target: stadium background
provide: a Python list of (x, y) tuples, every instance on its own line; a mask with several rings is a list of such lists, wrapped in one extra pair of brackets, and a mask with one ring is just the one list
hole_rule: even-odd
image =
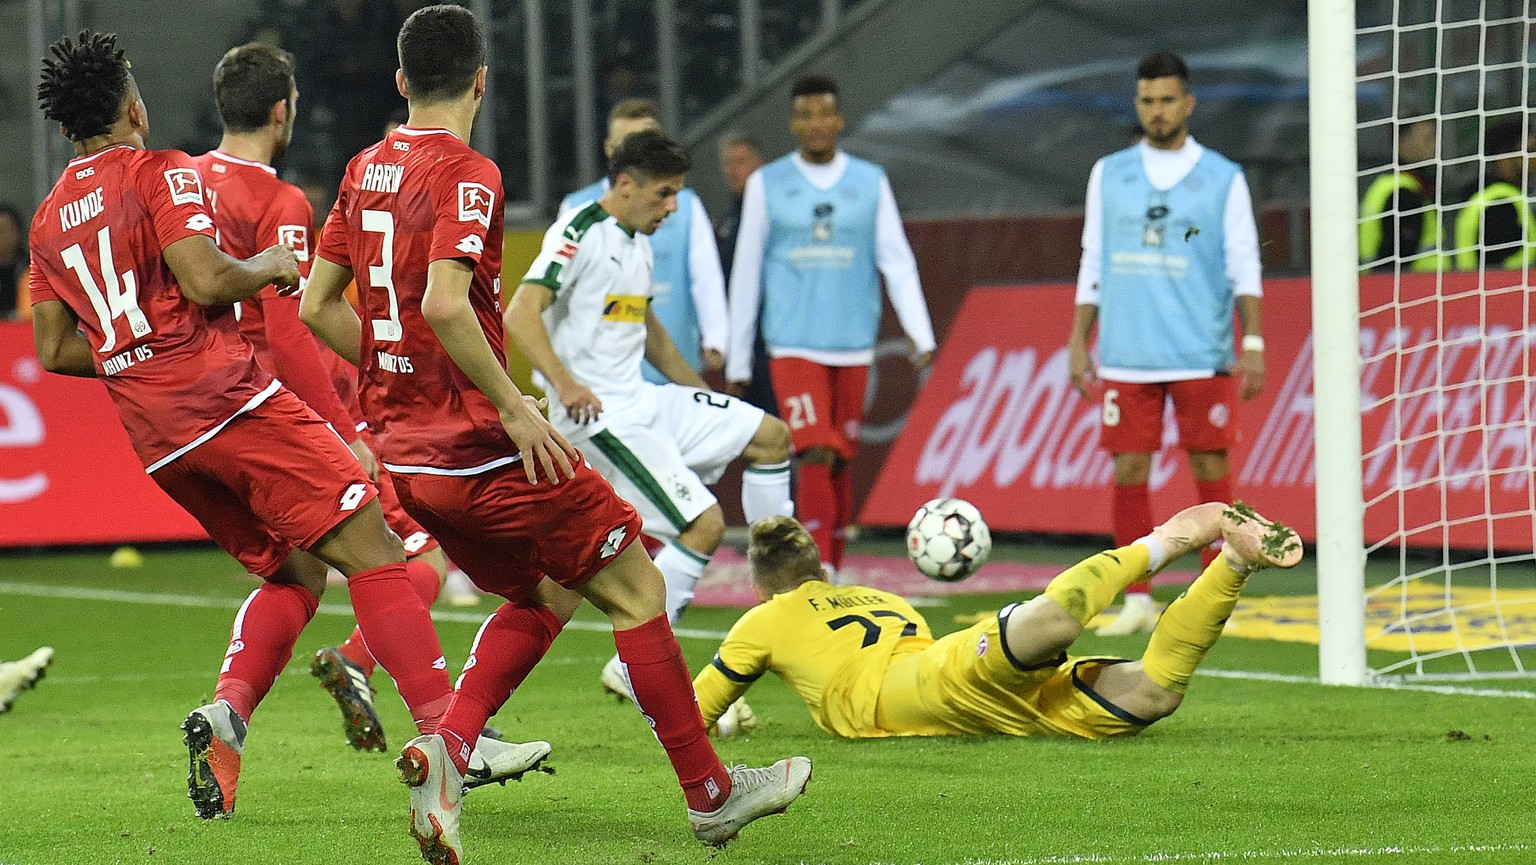
[[(721, 135), (735, 128), (758, 138), (768, 159), (793, 147), (786, 121), (789, 81), (804, 70), (828, 71), (841, 81), (848, 124), (843, 147), (887, 166), (907, 225), (941, 344), (940, 374), (964, 369), (982, 344), (952, 344), (945, 338), (973, 285), (1029, 285), (979, 314), (991, 334), (1026, 337), (1044, 353), (1065, 345), (1067, 319), (1043, 315), (1031, 297), (1060, 296), (1033, 284), (1070, 280), (1075, 275), (1083, 184), (1093, 160), (1127, 142), (1135, 59), (1154, 46), (1183, 52), (1191, 63), (1199, 106), (1192, 128), (1199, 139), (1244, 163), (1255, 194), (1267, 277), (1303, 274), (1306, 260), (1306, 10), (1303, 2), (1068, 2), (968, 4), (937, 19), (932, 5), (916, 0), (740, 0), (606, 0), (590, 3), (484, 0), (470, 5), (493, 22), (490, 94), (474, 143), (499, 161), (508, 190), (507, 285), (515, 285), (558, 198), (600, 172), (604, 118), (611, 103), (632, 94), (657, 99), (666, 125), (695, 149), (696, 167), (689, 178), (714, 216), (729, 209), (715, 154)], [(306, 188), (320, 211), (328, 205), (345, 159), (375, 138), (403, 102), (393, 91), (393, 32), (415, 0), (81, 2), (74, 0), (0, 2), (0, 137), (19, 144), (0, 165), (0, 199), (28, 208), (46, 192), (67, 154), (64, 140), (42, 122), (31, 97), (37, 55), (52, 35), (86, 26), (120, 33), (151, 110), (152, 145), (203, 153), (219, 139), (208, 71), (224, 49), (249, 38), (273, 41), (294, 52), (298, 62), (301, 117), (281, 174)], [(0, 439), (0, 544), (116, 542), (197, 536), (193, 527), (139, 474), (100, 392), (40, 374), (27, 360), (26, 328), (0, 324), (0, 394), (8, 430)], [(866, 501), (908, 419), (919, 386), (890, 313), (869, 395), (869, 421), (857, 470), (857, 497)], [(1103, 497), (1066, 519), (1027, 488), (998, 490), (1008, 511), (989, 514), (1002, 530), (1103, 535), (1107, 518), (1107, 486)], [(895, 471), (882, 481), (882, 507), (864, 511), (864, 523), (892, 525), (927, 496)], [(98, 519), (80, 519), (86, 490), (106, 472), (122, 481)], [(1159, 485), (1185, 483), (1168, 449)], [(1273, 309), (1270, 326), (1301, 320), (1302, 309)], [(943, 406), (926, 413), (908, 436), (926, 436)], [(1304, 482), (1293, 498), (1304, 507), (1311, 493)], [(736, 494), (728, 486), (720, 496), (734, 513)], [(979, 420), (995, 425), (1006, 412), (982, 413)], [(1192, 492), (1176, 485), (1168, 494), (1183, 502)], [(89, 436), (69, 428), (90, 416)], [(1061, 412), (1082, 414), (1071, 396)]]

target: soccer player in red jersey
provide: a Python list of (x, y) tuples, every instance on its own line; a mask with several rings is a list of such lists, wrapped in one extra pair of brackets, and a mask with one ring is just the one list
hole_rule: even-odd
[[(222, 250), (243, 259), (271, 242), (291, 245), (297, 255), (301, 279), (309, 275), (309, 231), (314, 212), (301, 189), (280, 179), (271, 164), (285, 152), (292, 135), (298, 95), (290, 55), (264, 43), (249, 43), (227, 51), (214, 70), (213, 82), (224, 133), (218, 148), (194, 159), (206, 189)], [(258, 362), (326, 421), (357, 456), (378, 488), (386, 523), (402, 539), (407, 555), (406, 572), (416, 593), (428, 608), (437, 599), (448, 565), (437, 543), (402, 511), (387, 473), (380, 473), (365, 436), (334, 384), (315, 337), (298, 319), (299, 298), (267, 288), (233, 307), (241, 333), (252, 345)], [(312, 660), (311, 671), (341, 707), (347, 741), (357, 749), (384, 751), (386, 746), (368, 682), (376, 662), (365, 646), (357, 630), (342, 646), (321, 648)]]
[(212, 704), (194, 709), (182, 724), (191, 761), (189, 793), (201, 818), (228, 817), (233, 810), (247, 721), (290, 657), (299, 633), (316, 611), (328, 563), (346, 576), (353, 606), (375, 652), (423, 729), (433, 729), (453, 696), (434, 629), (405, 574), (403, 550), (382, 519), (375, 492), (355, 457), (317, 415), (259, 366), (220, 308), (249, 298), (270, 283), (292, 290), (301, 281), (294, 249), (279, 243), (243, 261), (219, 251), (198, 170), (185, 153), (147, 150), (148, 113), (115, 36), (86, 32), (54, 43), (44, 61), (38, 95), (42, 111), (73, 143), (76, 156), (40, 206), (30, 229), (35, 344), (40, 361), (50, 372), (102, 379), (138, 454), (155, 482), (201, 523), (215, 541), (265, 582), (245, 601), (234, 624)]
[[(430, 863), (458, 863), (462, 854), (458, 827), (468, 742), (546, 653), (581, 594), (608, 616), (638, 704), (669, 757), (684, 791), (694, 835), (706, 843), (723, 844), (748, 822), (786, 808), (810, 780), (810, 760), (794, 756), (766, 769), (725, 769), (707, 738), (683, 658), (665, 614), (663, 578), (636, 540), (640, 518), (543, 418), (540, 402), (521, 394), (506, 373), (499, 285), (503, 217), (501, 176), (497, 167), (466, 144), (485, 89), (485, 42), (476, 17), (461, 6), (439, 5), (415, 11), (400, 28), (398, 87), (410, 104), (409, 122), (351, 160), (321, 239), (300, 314), (343, 358), (361, 358), (362, 405), (404, 505), (480, 588), (505, 599), (478, 633), (446, 717), (437, 732), (409, 741), (397, 763), (412, 794), (412, 833)], [(355, 272), (366, 322), (345, 301), (342, 291)]]

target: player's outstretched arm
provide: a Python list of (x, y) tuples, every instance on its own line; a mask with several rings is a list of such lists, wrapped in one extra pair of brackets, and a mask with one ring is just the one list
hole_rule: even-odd
[(602, 403), (592, 390), (575, 379), (554, 351), (548, 330), (542, 318), (543, 311), (553, 302), (554, 290), (540, 283), (523, 282), (517, 289), (503, 314), (504, 327), (513, 344), (547, 380), (573, 423), (584, 424), (596, 420), (602, 412)]
[(665, 327), (655, 315), (651, 307), (647, 306), (645, 317), (647, 331), (644, 353), (646, 359), (669, 380), (681, 385), (708, 390), (709, 386), (682, 356)]
[(64, 302), (56, 300), (43, 300), (32, 306), (34, 340), (37, 356), (42, 366), (49, 372), (79, 377), (93, 377), (97, 374), (89, 342), (77, 329), (78, 321), (73, 312)]
[(345, 297), (345, 288), (353, 279), (352, 270), (322, 257), (316, 257), (304, 292), (301, 298), (299, 313), (300, 320), (342, 358), (355, 365), (359, 363), (361, 351), (361, 322), (357, 314)]
[(202, 306), (227, 305), (247, 299), (269, 284), (275, 284), (281, 292), (299, 287), (300, 275), (297, 257), (292, 247), (287, 245), (275, 245), (248, 259), (234, 259), (218, 249), (212, 238), (205, 235), (192, 235), (173, 242), (164, 248), (164, 256), (184, 296)]
[(552, 428), (539, 411), (541, 403), (521, 393), (495, 356), (474, 312), (469, 296), (473, 270), (467, 261), (456, 259), (438, 259), (429, 263), (426, 289), (421, 306), (422, 315), (451, 358), (474, 384), (498, 409), (501, 421), (509, 437), (520, 450), (529, 482), (538, 482), (537, 465), (551, 483), (559, 484), (561, 472), (568, 478), (574, 478), (574, 465), (579, 463), (579, 452)]

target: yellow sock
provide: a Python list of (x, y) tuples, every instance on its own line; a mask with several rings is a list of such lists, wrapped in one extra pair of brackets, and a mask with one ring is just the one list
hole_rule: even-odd
[(1081, 562), (1054, 578), (1043, 593), (1055, 601), (1084, 627), (1096, 616), (1105, 609), (1126, 586), (1143, 578), (1149, 568), (1150, 552), (1147, 547), (1139, 543), (1100, 553)]
[(1186, 592), (1167, 607), (1154, 630), (1142, 660), (1144, 672), (1154, 682), (1165, 689), (1181, 694), (1186, 692), (1194, 672), (1209, 649), (1219, 637), (1239, 598), (1247, 577), (1235, 571), (1223, 556), (1218, 556)]

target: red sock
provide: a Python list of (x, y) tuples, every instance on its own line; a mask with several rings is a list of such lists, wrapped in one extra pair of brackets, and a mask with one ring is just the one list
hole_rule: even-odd
[(484, 623), (476, 637), (450, 706), (438, 729), (448, 743), (448, 750), (461, 774), (467, 769), (468, 756), (488, 719), (497, 712), (545, 654), (562, 629), (560, 620), (545, 606), (521, 607), (507, 603), (498, 608)]
[[(1232, 487), (1230, 475), (1217, 480), (1205, 481), (1196, 481), (1197, 494), (1201, 503), (1210, 502), (1217, 502), (1230, 503), (1232, 499)], [(1201, 551), (1201, 563), (1202, 571), (1211, 564), (1220, 553), (1220, 548), (1219, 544), (1208, 546)]]
[(836, 514), (832, 536), (832, 554), (831, 563), (837, 568), (841, 568), (846, 545), (848, 527), (852, 525), (854, 518), (852, 511), (852, 475), (848, 464), (843, 464), (832, 472), (831, 477), (835, 500)]
[(836, 493), (830, 465), (802, 462), (800, 466), (799, 483), (796, 501), (796, 515), (815, 541), (825, 561), (831, 562), (835, 552), (833, 532), (838, 518)]
[(263, 584), (250, 594), (235, 618), (230, 642), (216, 686), (215, 700), (225, 699), (242, 719), (248, 720), (291, 657), (297, 638), (318, 609), (319, 599), (301, 586), (268, 582)]
[[(441, 579), (435, 569), (427, 563), (418, 559), (405, 562), (406, 574), (412, 588), (426, 607), (430, 608), (439, 596), (441, 589)], [(371, 677), (378, 664), (366, 647), (360, 628), (355, 629), (345, 642), (338, 647), (338, 651), (346, 658), (359, 666), (366, 676)]]
[[(1112, 531), (1115, 547), (1126, 546), (1149, 533), (1153, 527), (1149, 489), (1146, 483), (1134, 485), (1115, 485), (1113, 491)], [(1127, 586), (1126, 594), (1145, 594), (1151, 592), (1150, 582), (1139, 582)]]
[(446, 662), (428, 612), (411, 586), (404, 563), (396, 563), (354, 574), (348, 578), (348, 590), (360, 630), (366, 639), (366, 648), (391, 675), (402, 698), (410, 709), (419, 729), (428, 732), (434, 731), (451, 698), (452, 689), (446, 671)]
[(692, 687), (690, 675), (665, 614), (636, 627), (613, 632), (620, 659), (624, 663), (637, 703), (671, 761), (691, 810), (707, 812), (716, 810), (730, 793), (729, 776), (709, 741)]

